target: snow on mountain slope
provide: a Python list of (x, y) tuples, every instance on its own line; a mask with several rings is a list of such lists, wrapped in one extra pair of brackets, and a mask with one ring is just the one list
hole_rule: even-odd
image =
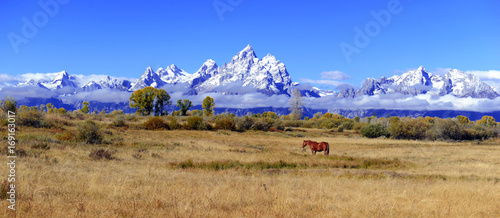
[(219, 68), (216, 63), (212, 59), (208, 59), (199, 69), (198, 71), (193, 74), (190, 78), (189, 85), (190, 83), (190, 87), (194, 88), (197, 87), (210, 78), (218, 74), (219, 72)]
[(148, 67), (141, 77), (133, 82), (131, 85), (130, 91), (135, 91), (149, 86), (156, 87), (154, 88), (160, 87), (166, 84), (161, 78), (160, 75), (153, 71), (151, 67)]
[(57, 74), (57, 75), (52, 81), (48, 82), (40, 83), (44, 86), (51, 90), (58, 89), (66, 88), (73, 89), (77, 88), (77, 86), (74, 82), (70, 80), (70, 76), (69, 75), (66, 71), (63, 71)]
[[(268, 95), (279, 94), (288, 94), (290, 88), (292, 84), (290, 76), (286, 70), (286, 66), (273, 56), (269, 54), (262, 59), (258, 59), (252, 47), (249, 45), (234, 56), (228, 64), (224, 64), (218, 71), (218, 73), (212, 76), (196, 87), (197, 91), (201, 93), (211, 92), (212, 91), (219, 87), (233, 87), (229, 84), (241, 82), (243, 88), (254, 88), (259, 91)], [(238, 90), (224, 90), (229, 92), (233, 92)]]
[(176, 65), (173, 64), (169, 66), (166, 69), (160, 68), (156, 71), (156, 74), (158, 74), (161, 80), (166, 83), (176, 84), (177, 83), (184, 83), (189, 81), (191, 75), (186, 72), (183, 70), (178, 68)]
[(494, 98), (498, 96), (498, 94), (492, 87), (485, 83), (480, 81), (478, 77), (471, 74), (466, 74), (463, 72), (456, 69), (452, 69), (443, 77), (444, 83), (442, 93), (451, 94), (457, 97), (461, 98), (465, 97), (482, 98)]
[[(149, 86), (167, 88), (176, 85), (175, 91), (182, 90), (186, 93), (192, 95), (216, 92), (226, 94), (241, 94), (259, 92), (268, 95), (284, 94), (289, 95), (294, 88), (306, 87), (297, 83), (293, 83), (285, 65), (269, 53), (260, 60), (252, 47), (248, 45), (229, 60), (231, 61), (220, 66), (213, 60), (208, 58), (195, 73), (190, 74), (173, 64), (165, 68), (160, 68), (155, 71), (149, 66), (139, 78), (133, 81), (125, 80), (119, 80), (110, 76), (98, 75), (85, 76), (81, 75), (70, 75), (65, 71), (34, 76), (24, 83), (20, 83), (14, 86), (36, 86), (49, 89), (58, 94), (70, 95), (82, 92), (88, 92), (103, 89), (122, 91), (134, 91)], [(335, 96), (339, 98), (353, 98), (367, 95), (368, 96), (388, 94), (416, 95), (427, 94), (434, 96), (452, 95), (461, 98), (467, 97), (478, 98), (495, 98), (500, 96), (498, 88), (489, 86), (474, 75), (465, 73), (459, 70), (451, 70), (444, 76), (434, 75), (426, 71), (424, 67), (420, 67), (390, 78), (382, 77), (378, 79), (372, 78), (366, 79), (360, 89), (346, 88), (338, 91), (322, 90), (315, 87), (301, 90), (302, 95), (308, 97), (318, 97)]]
[(370, 78), (366, 79), (362, 86), (359, 90), (356, 90), (354, 96), (352, 88), (339, 91), (338, 97), (342, 98), (349, 97), (356, 97), (364, 95), (373, 96), (371, 95), (398, 93), (406, 95), (416, 95), (429, 93), (429, 94), (437, 96), (443, 96), (449, 94), (460, 98), (464, 97), (481, 98), (490, 98), (490, 99), (498, 97), (499, 95), (492, 87), (485, 83), (481, 82), (479, 78), (471, 74), (467, 74), (461, 71), (454, 69), (451, 70), (443, 77), (429, 73), (422, 66), (414, 70), (411, 70), (401, 75), (396, 75), (389, 78), (383, 77), (377, 80)]
[(106, 76), (106, 77), (98, 82), (94, 81), (90, 81), (85, 85), (81, 87), (82, 92), (83, 91), (92, 91), (100, 89), (113, 89), (123, 91), (127, 91), (131, 86), (131, 82), (127, 80), (119, 80), (115, 78), (111, 78), (110, 76)]

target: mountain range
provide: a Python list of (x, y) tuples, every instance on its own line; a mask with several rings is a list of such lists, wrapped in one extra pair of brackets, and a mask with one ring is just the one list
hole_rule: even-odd
[[(181, 86), (186, 92), (193, 95), (216, 92), (227, 94), (244, 94), (255, 91), (269, 95), (284, 94), (289, 95), (292, 89), (299, 86), (298, 82), (293, 82), (284, 63), (276, 59), (273, 55), (269, 54), (260, 60), (250, 45), (248, 45), (228, 62), (219, 67), (215, 61), (208, 59), (195, 73), (190, 74), (173, 64), (164, 69), (160, 68), (155, 71), (151, 67), (147, 68), (140, 78), (133, 81), (121, 80), (108, 76), (98, 81), (92, 81), (82, 84), (78, 77), (69, 75), (66, 71), (59, 72), (52, 80), (37, 80), (32, 78), (13, 86), (35, 86), (45, 88), (49, 90), (58, 90), (65, 89), (62, 94), (69, 95), (81, 92), (88, 92), (103, 89), (126, 91), (134, 91), (148, 86), (166, 88), (174, 86)], [(333, 95), (340, 98), (353, 98), (364, 95), (371, 96), (381, 94), (399, 93), (405, 95), (429, 94), (438, 96), (451, 95), (458, 97), (487, 98), (493, 99), (500, 95), (494, 88), (483, 82), (477, 77), (472, 74), (468, 74), (456, 69), (451, 70), (443, 76), (433, 74), (428, 72), (422, 66), (416, 69), (411, 70), (401, 75), (396, 75), (389, 78), (383, 77), (378, 79), (372, 78), (367, 78), (359, 90), (351, 87), (336, 91), (319, 89), (315, 87), (307, 90), (301, 90), (302, 94), (308, 97), (319, 97)]]
[(423, 94), (428, 94), (432, 96), (443, 96), (450, 95), (459, 98), (482, 98), (493, 99), (500, 96), (499, 91), (482, 81), (473, 74), (468, 74), (456, 69), (449, 70), (445, 75), (435, 75), (426, 71), (422, 66), (402, 74), (390, 77), (372, 78), (367, 78), (359, 89), (348, 87), (337, 91), (320, 89), (315, 87), (305, 89), (297, 82), (293, 82), (285, 64), (278, 60), (273, 55), (268, 54), (262, 58), (258, 58), (252, 47), (248, 45), (234, 56), (230, 61), (219, 66), (215, 61), (208, 59), (196, 72), (191, 74), (179, 68), (173, 64), (165, 68), (159, 68), (155, 70), (149, 66), (138, 79), (132, 80), (120, 79), (109, 76), (104, 76), (99, 79), (88, 80), (76, 75), (71, 75), (64, 71), (58, 73), (51, 79), (30, 78), (26, 81), (2, 87), (37, 87), (60, 96), (69, 96), (94, 92), (100, 90), (108, 90), (124, 92), (131, 92), (149, 86), (166, 89), (168, 92), (180, 90), (187, 95), (198, 95), (208, 93), (220, 93), (224, 95), (242, 95), (250, 93), (261, 93), (268, 96), (281, 95), (290, 95), (293, 89), (299, 88), (304, 96), (316, 98), (321, 98), (327, 96), (345, 99), (388, 94), (400, 94), (406, 96), (415, 96)]

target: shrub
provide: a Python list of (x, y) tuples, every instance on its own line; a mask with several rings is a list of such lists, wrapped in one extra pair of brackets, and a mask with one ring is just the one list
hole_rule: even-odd
[[(325, 119), (323, 118), (320, 124), (321, 128), (332, 129), (332, 128), (336, 128), (338, 125), (333, 119)], [(326, 115), (329, 113), (325, 114)]]
[(449, 118), (444, 120), (440, 120), (437, 124), (439, 130), (441, 134), (441, 137), (444, 139), (461, 140), (463, 134), (461, 126), (459, 126), (456, 122)]
[[(432, 127), (432, 124), (425, 122), (424, 118), (416, 118), (414, 119), (405, 119), (397, 121), (392, 121), (389, 127), (389, 132), (393, 138), (398, 139), (405, 139), (422, 140), (430, 137), (430, 133), (426, 132)], [(435, 138), (433, 136), (430, 138)]]
[(241, 131), (243, 131), (251, 129), (254, 123), (254, 119), (252, 117), (248, 116), (243, 116), (245, 117), (238, 118), (236, 122), (236, 130)]
[(303, 125), (303, 121), (301, 120), (287, 120), (283, 122), (283, 125), (286, 127), (301, 127)]
[(176, 118), (172, 117), (171, 121), (170, 119), (170, 123), (169, 125), (171, 129), (180, 129), (181, 126), (179, 125)]
[(55, 136), (58, 140), (63, 141), (74, 141), (75, 137), (75, 135), (71, 132), (67, 131), (63, 131), (65, 132), (55, 134)]
[(74, 113), (74, 114), (77, 119), (82, 120), (86, 117), (82, 114), (83, 113), (78, 110), (76, 110), (72, 112)]
[(100, 144), (102, 141), (103, 136), (102, 135), (99, 130), (99, 128), (96, 123), (88, 119), (85, 123), (81, 124), (78, 128), (77, 139), (81, 141), (83, 141), (88, 144)]
[(431, 125), (428, 123), (423, 121), (423, 118), (416, 118), (418, 119), (413, 119), (408, 122), (409, 126), (409, 133), (410, 133), (408, 138), (411, 139), (415, 139), (422, 140), (426, 138), (426, 131), (430, 129)]
[(5, 97), (3, 101), (1, 101), (1, 105), (0, 106), (2, 110), (6, 113), (9, 111), (17, 112), (17, 100), (12, 97)]
[(396, 139), (404, 139), (409, 133), (407, 129), (407, 127), (403, 121), (399, 121), (399, 120), (397, 121), (393, 121), (389, 126), (389, 132), (391, 136), (392, 137)]
[(496, 131), (492, 128), (487, 128), (483, 126), (479, 125), (477, 125), (472, 128), (466, 129), (465, 128), (462, 138), (464, 140), (482, 140), (495, 137), (498, 136), (498, 132)]
[(117, 117), (113, 120), (112, 125), (112, 126), (117, 127), (125, 127), (127, 126), (126, 123), (125, 117), (122, 115), (121, 115)]
[(220, 115), (216, 115), (215, 118), (215, 128), (218, 129), (230, 130), (234, 130), (236, 129), (236, 125), (234, 120), (231, 116), (222, 114)]
[(124, 115), (124, 114), (123, 110), (116, 110), (112, 111), (111, 115), (115, 116), (118, 115)]
[(127, 114), (126, 116), (125, 114), (125, 118), (127, 121), (134, 122), (138, 120), (138, 119), (137, 115), (133, 114)]
[(281, 131), (284, 131), (285, 127), (284, 123), (280, 120), (275, 120), (273, 123), (272, 128), (274, 128)]
[(496, 126), (496, 120), (491, 116), (483, 116), (482, 119), (477, 121), (477, 124), (489, 127)]
[(273, 125), (273, 121), (270, 119), (259, 119), (255, 121), (251, 129), (256, 130), (268, 131)]
[(158, 130), (169, 129), (167, 124), (161, 118), (157, 117), (152, 117), (147, 120), (147, 121), (143, 123), (143, 127), (147, 130)]
[(64, 108), (59, 108), (57, 113), (61, 115), (63, 115), (67, 113), (67, 110)]
[(338, 132), (343, 132), (344, 130), (343, 124), (342, 126), (341, 124), (338, 128)]
[(44, 118), (44, 114), (37, 108), (31, 108), (23, 107), (20, 111), (18, 115), (19, 119), (19, 124), (25, 126), (29, 126), (38, 128), (42, 126), (41, 124)]
[(440, 137), (441, 139), (441, 136), (439, 132), (439, 131), (436, 126), (434, 126), (430, 128), (425, 132), (425, 139), (434, 141), (435, 140), (439, 139)]
[(386, 127), (383, 125), (379, 123), (374, 123), (376, 124), (369, 124), (365, 126), (364, 126), (360, 129), (360, 133), (364, 136), (370, 138), (376, 138), (382, 136), (389, 136), (389, 132), (388, 132)]
[(195, 130), (207, 130), (210, 128), (209, 125), (206, 124), (201, 116), (192, 116), (187, 119), (186, 129)]
[(352, 120), (346, 120), (348, 121), (344, 121), (342, 124), (343, 128), (348, 130), (352, 130), (354, 127), (354, 121)]
[(111, 160), (115, 159), (109, 151), (102, 149), (95, 149), (90, 152), (89, 157), (95, 160), (103, 160), (101, 159)]
[(355, 122), (353, 128), (353, 129), (358, 131), (363, 127), (368, 124), (360, 122)]

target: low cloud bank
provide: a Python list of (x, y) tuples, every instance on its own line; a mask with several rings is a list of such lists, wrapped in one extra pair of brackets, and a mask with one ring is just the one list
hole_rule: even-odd
[(118, 91), (106, 89), (100, 89), (95, 91), (87, 92), (82, 92), (72, 95), (66, 96), (62, 96), (59, 98), (65, 102), (69, 102), (74, 103), (81, 101), (95, 101), (107, 103), (115, 103), (128, 102), (131, 95), (131, 92), (122, 91)]
[[(355, 98), (338, 98), (334, 96), (327, 96), (320, 98), (304, 98), (305, 107), (313, 109), (342, 109), (346, 110), (369, 109), (415, 110), (452, 110), (486, 112), (499, 111), (500, 105), (500, 97), (494, 99), (460, 98), (451, 95), (441, 96), (435, 96), (428, 94), (424, 94), (413, 96), (398, 94), (384, 94), (386, 95), (362, 96)], [(169, 92), (173, 104), (180, 99), (188, 99), (192, 101), (194, 105), (201, 105), (206, 96), (214, 98), (216, 107), (227, 108), (285, 107), (289, 106), (290, 97), (286, 95), (271, 95), (271, 96), (256, 92), (245, 94), (235, 95), (220, 93), (208, 93), (196, 95), (191, 95), (173, 87)], [(18, 99), (27, 97), (32, 98), (50, 98), (55, 97), (69, 103), (74, 103), (84, 101), (95, 101), (107, 103), (119, 103), (128, 102), (132, 92), (103, 89), (87, 92), (83, 92), (71, 95), (61, 96), (44, 88), (32, 87), (28, 88), (24, 87), (4, 87), (0, 92), (0, 98), (2, 99), (6, 96), (12, 96)]]

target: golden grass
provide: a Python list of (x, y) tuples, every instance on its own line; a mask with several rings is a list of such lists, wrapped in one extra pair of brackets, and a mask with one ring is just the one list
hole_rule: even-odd
[[(76, 142), (60, 142), (53, 137), (57, 130), (20, 128), (18, 147), (27, 151), (28, 157), (19, 158), (17, 168), (18, 203), (16, 212), (19, 217), (193, 217), (201, 216), (218, 217), (386, 217), (416, 216), (421, 217), (500, 217), (500, 143), (497, 139), (479, 143), (471, 142), (452, 143), (362, 138), (351, 132), (331, 134), (328, 130), (303, 129), (307, 132), (261, 132), (249, 131), (244, 133), (224, 131), (153, 131), (105, 128), (110, 145), (87, 145)], [(330, 157), (325, 157), (319, 153), (314, 157), (308, 149), (301, 148), (303, 138), (293, 137), (293, 133), (300, 133), (308, 139), (330, 142)], [(116, 159), (96, 161), (89, 157), (89, 153), (96, 148), (108, 149)], [(0, 204), (0, 213), (4, 216), (12, 215), (7, 207), (8, 201), (2, 200)], [(237, 163), (234, 167), (220, 168), (209, 167), (214, 163)], [(80, 120), (71, 120), (75, 125), (63, 127), (68, 131), (75, 131)], [(51, 149), (37, 149), (35, 144), (45, 141)], [(109, 117), (99, 121), (103, 127), (113, 121)], [(180, 167), (188, 160), (192, 161), (193, 167)], [(7, 164), (0, 164), (0, 172), (7, 172)], [(290, 165), (272, 165), (281, 161)], [(372, 165), (361, 165), (365, 161), (371, 161)], [(7, 162), (6, 158), (2, 155), (0, 162)]]

